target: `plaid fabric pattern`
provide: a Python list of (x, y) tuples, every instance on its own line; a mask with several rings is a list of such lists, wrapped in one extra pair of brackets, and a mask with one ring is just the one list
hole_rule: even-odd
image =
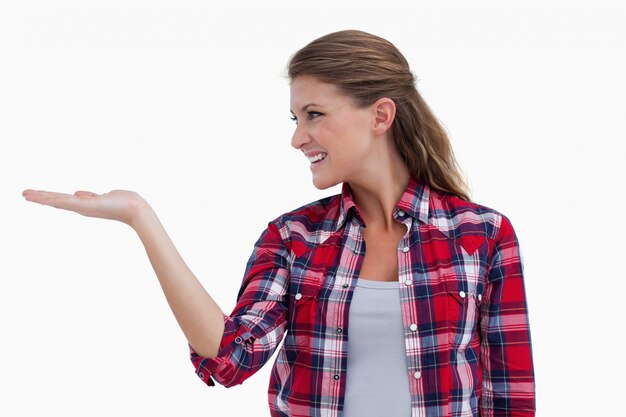
[[(535, 416), (535, 384), (521, 254), (516, 235), (509, 219), (499, 211), (444, 194), (411, 179), (393, 213), (394, 219), (406, 225), (408, 231), (398, 245), (398, 264), (403, 325), (405, 329), (406, 376), (409, 380), (412, 416), (492, 417)], [(257, 241), (248, 262), (235, 307), (230, 315), (224, 315), (225, 330), (216, 359), (201, 357), (189, 346), (190, 357), (198, 375), (208, 386), (214, 386), (216, 381), (226, 387), (241, 384), (264, 365), (284, 340), (275, 358), (268, 389), (270, 414), (275, 417), (298, 416), (341, 417), (346, 384), (349, 305), (365, 254), (365, 242), (360, 231), (365, 225), (353, 200), (348, 184), (344, 183), (340, 194), (321, 199), (284, 214), (270, 222)]]

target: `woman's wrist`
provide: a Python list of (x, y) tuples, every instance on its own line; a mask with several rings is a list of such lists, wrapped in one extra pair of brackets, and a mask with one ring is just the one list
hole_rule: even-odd
[(128, 223), (135, 231), (139, 233), (143, 229), (152, 221), (159, 218), (157, 218), (156, 214), (152, 208), (146, 201), (140, 203)]

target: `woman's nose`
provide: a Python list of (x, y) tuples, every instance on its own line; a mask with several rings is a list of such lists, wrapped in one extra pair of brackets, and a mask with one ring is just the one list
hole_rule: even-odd
[(296, 128), (291, 139), (291, 144), (295, 149), (299, 149), (305, 144), (309, 141), (308, 135), (306, 133), (303, 129), (297, 126), (296, 127)]

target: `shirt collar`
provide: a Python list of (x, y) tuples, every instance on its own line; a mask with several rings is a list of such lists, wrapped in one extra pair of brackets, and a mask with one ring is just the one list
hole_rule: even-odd
[[(429, 206), (430, 188), (427, 184), (421, 183), (410, 177), (407, 185), (402, 195), (397, 204), (397, 208), (411, 216), (418, 219), (428, 225), (429, 211)], [(353, 211), (363, 223), (362, 218), (352, 196), (348, 183), (343, 182), (336, 230), (342, 227), (350, 212)]]

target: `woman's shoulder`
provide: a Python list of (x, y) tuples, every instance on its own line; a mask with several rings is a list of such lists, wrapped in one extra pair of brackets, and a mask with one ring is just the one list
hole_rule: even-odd
[(510, 225), (510, 219), (500, 210), (488, 205), (474, 201), (465, 200), (455, 195), (436, 192), (433, 192), (431, 196), (431, 220), (435, 223), (446, 223), (448, 228), (453, 229), (453, 235), (474, 234), (478, 234), (483, 233), (492, 238), (496, 235), (501, 226), (505, 223)]
[(335, 194), (301, 205), (284, 212), (270, 222), (275, 224), (280, 231), (284, 238), (292, 238), (296, 235), (305, 240), (311, 242), (318, 240), (320, 244), (330, 234), (335, 231), (340, 212), (341, 200), (341, 194)]

